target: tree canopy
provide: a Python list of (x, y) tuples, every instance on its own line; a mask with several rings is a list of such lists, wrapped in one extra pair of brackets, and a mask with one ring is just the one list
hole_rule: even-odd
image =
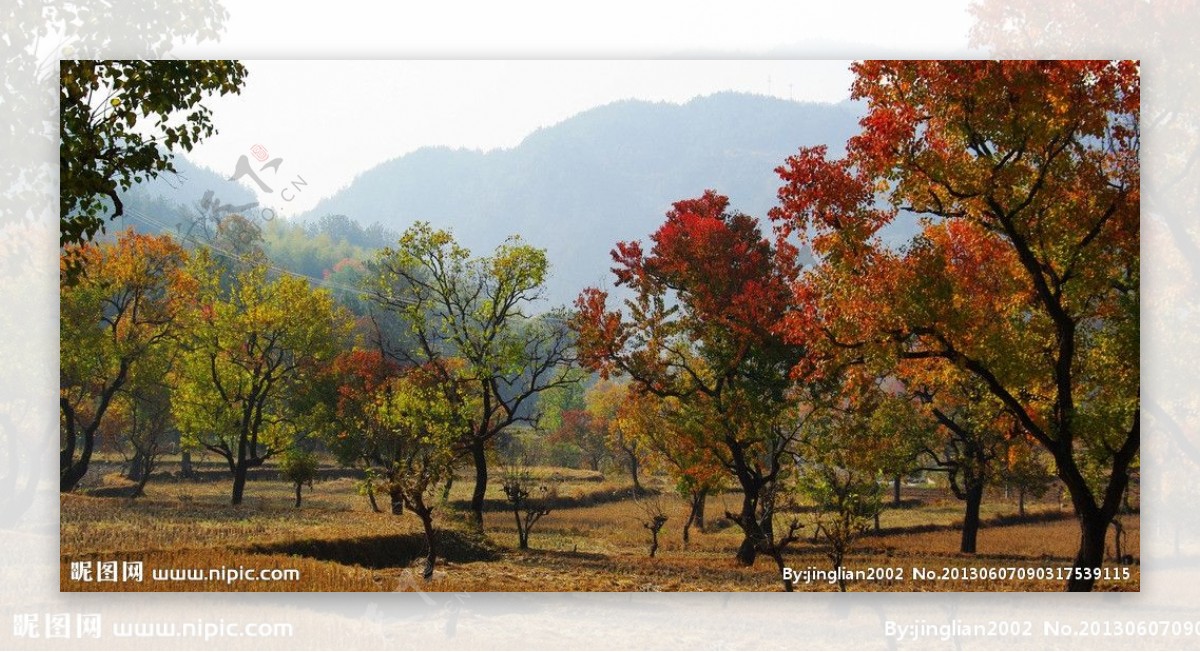
[[(804, 148), (781, 168), (780, 205), (772, 214), (784, 238), (800, 239), (822, 262), (796, 286), (797, 302), (806, 307), (788, 314), (789, 340), (801, 343), (819, 332), (843, 347), (881, 346), (898, 358), (936, 360), (974, 375), (1052, 456), (1081, 522), (1081, 544), (1070, 588), (1086, 590), (1093, 585), (1082, 570), (1101, 565), (1106, 529), (1120, 503), (1140, 441), (1137, 361), (1139, 300), (1139, 66), (1129, 61), (983, 61), (927, 62), (872, 61), (854, 64), (853, 97), (868, 103), (860, 134), (850, 139), (844, 159), (828, 160), (824, 147)], [(899, 219), (919, 220), (921, 232), (901, 251), (883, 245), (879, 229)]]
[(124, 212), (119, 192), (127, 190), (134, 184), (174, 170), (170, 153), (178, 148), (189, 152), (197, 142), (216, 133), (210, 109), (201, 103), (207, 95), (239, 93), (247, 73), (240, 62), (224, 60), (64, 60), (60, 62), (60, 245), (85, 242), (104, 228), (105, 217), (116, 218)]

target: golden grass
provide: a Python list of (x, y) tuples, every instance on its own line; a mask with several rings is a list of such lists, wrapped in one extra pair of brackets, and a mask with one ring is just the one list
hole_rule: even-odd
[[(416, 517), (374, 513), (348, 476), (316, 483), (305, 495), (303, 508), (294, 509), (292, 487), (268, 472), (249, 482), (244, 505), (228, 506), (229, 478), (211, 472), (202, 482), (154, 480), (147, 487), (147, 497), (134, 500), (70, 494), (61, 496), (61, 590), (224, 591), (778, 591), (782, 586), (773, 561), (762, 556), (752, 568), (739, 567), (732, 558), (742, 533), (722, 516), (740, 504), (737, 493), (714, 497), (708, 503), (709, 528), (704, 534), (693, 528), (690, 545), (684, 546), (680, 535), (688, 507), (657, 477), (645, 483), (662, 492), (658, 499), (669, 519), (660, 536), (659, 557), (648, 559), (649, 534), (641, 524), (647, 517), (626, 486), (588, 471), (540, 468), (534, 473), (555, 483), (559, 506), (534, 526), (530, 551), (515, 551), (517, 538), (512, 512), (499, 511), (504, 501), (498, 482), (490, 483), (487, 498), (493, 509), (485, 514), (486, 541), (468, 533), (463, 508), (472, 486), (465, 476), (455, 482), (449, 503), (440, 506), (436, 515), (443, 551), (434, 580), (425, 582), (413, 570), (425, 548)], [(979, 533), (978, 555), (958, 554), (962, 503), (935, 489), (905, 489), (906, 507), (887, 511), (881, 517), (882, 534), (860, 537), (845, 564), (849, 569), (892, 565), (909, 569), (903, 582), (851, 582), (854, 591), (1056, 591), (1063, 582), (1024, 580), (921, 583), (912, 580), (911, 567), (1028, 567), (1068, 565), (1078, 541), (1078, 526), (1050, 500), (1027, 506), (1042, 521), (986, 526)], [(148, 580), (151, 568), (287, 568), (301, 571), (299, 582), (152, 581), (118, 583), (86, 583), (69, 580), (69, 561), (144, 561)], [(794, 569), (830, 567), (822, 547), (805, 538), (788, 551), (785, 562)], [(999, 495), (989, 495), (982, 512), (986, 523), (1014, 515), (1017, 507)], [(1127, 554), (1140, 556), (1138, 515), (1124, 516)], [(1097, 590), (1137, 590), (1141, 570), (1135, 564), (1129, 581), (1098, 583)], [(123, 481), (113, 475), (100, 477), (101, 488), (116, 487)], [(799, 585), (797, 590), (837, 590), (836, 584)], [(811, 513), (795, 513), (811, 536)]]

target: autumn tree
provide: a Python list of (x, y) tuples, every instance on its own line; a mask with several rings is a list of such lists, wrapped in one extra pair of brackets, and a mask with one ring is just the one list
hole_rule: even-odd
[(60, 290), (60, 491), (72, 491), (87, 472), (96, 444), (97, 435), (111, 408), (129, 382), (136, 367), (170, 345), (195, 283), (184, 271), (187, 253), (167, 236), (145, 236), (126, 231), (113, 242), (79, 245), (73, 257), (81, 264), (82, 276), (71, 283), (64, 273)]
[(487, 449), (492, 439), (515, 423), (535, 424), (534, 403), (541, 392), (579, 381), (564, 371), (571, 362), (572, 342), (562, 316), (551, 313), (537, 316), (531, 313), (541, 300), (548, 267), (545, 253), (513, 236), (489, 256), (477, 258), (455, 242), (451, 234), (419, 222), (404, 232), (396, 247), (382, 250), (371, 263), (367, 287), (371, 300), (403, 323), (403, 339), (381, 336), (377, 343), (389, 356), (406, 366), (446, 369), (445, 361), (455, 357), (464, 363), (455, 378), (444, 378), (443, 389), (456, 405), (472, 404), (478, 408), (465, 425), (459, 441), (460, 452), (471, 457), (476, 475), (470, 506), (476, 527), (482, 528), (484, 499), (488, 481)]
[[(418, 413), (448, 421), (440, 427), (465, 427), (470, 411), (475, 409), (473, 402), (461, 403), (453, 410), (446, 406), (459, 399), (465, 388), (446, 389), (446, 382), (466, 383), (461, 375), (462, 361), (448, 358), (443, 369), (405, 367), (376, 349), (353, 348), (338, 355), (322, 376), (320, 383), (332, 389), (332, 396), (326, 400), (333, 408), (318, 433), (343, 465), (364, 467), (367, 485), (365, 489), (374, 504), (374, 487), (379, 487), (389, 494), (391, 513), (401, 515), (407, 505), (403, 491), (413, 488), (396, 474), (406, 471), (410, 464), (421, 465), (435, 460), (418, 456), (411, 459), (407, 457), (417, 443), (410, 428), (404, 428)], [(434, 479), (447, 480), (451, 474), (449, 470), (429, 468), (426, 472)], [(405, 415), (395, 412), (399, 392), (405, 392)], [(413, 402), (421, 396), (433, 402), (430, 406), (420, 406)]]
[(693, 410), (703, 411), (713, 427), (701, 442), (721, 463), (743, 492), (742, 508), (732, 517), (746, 535), (736, 557), (743, 565), (751, 565), (758, 553), (774, 551), (774, 499), (798, 428), (788, 393), (792, 384), (789, 374), (800, 358), (800, 349), (783, 342), (774, 332), (789, 303), (793, 260), (775, 249), (751, 216), (728, 211), (728, 199), (709, 190), (700, 198), (676, 202), (663, 225), (650, 237), (652, 245), (647, 253), (639, 242), (621, 242), (612, 253), (617, 284), (632, 293), (621, 308), (610, 308), (608, 292), (590, 287), (576, 301), (578, 312), (573, 322), (583, 363), (604, 376), (626, 375), (646, 391), (661, 397), (675, 397)]
[(621, 419), (622, 408), (634, 387), (627, 383), (601, 380), (586, 391), (584, 397), (587, 413), (591, 418), (592, 427), (600, 433), (607, 449), (629, 472), (634, 494), (640, 494), (645, 492), (640, 480), (640, 472), (646, 453), (642, 440), (627, 428), (627, 422)]
[(403, 514), (404, 504), (399, 485), (386, 482), (394, 461), (388, 439), (391, 426), (386, 420), (380, 397), (390, 383), (401, 374), (401, 366), (378, 351), (354, 348), (340, 353), (318, 378), (318, 389), (330, 411), (318, 433), (343, 465), (362, 468), (365, 476), (364, 488), (372, 505), (376, 505), (374, 494), (376, 484), (385, 485), (393, 489), (389, 494), (391, 512), (396, 515)]
[(317, 432), (341, 463), (348, 465), (366, 464), (368, 496), (372, 496), (376, 483), (391, 499), (391, 513), (401, 515), (407, 509), (421, 520), (426, 542), (426, 555), (423, 574), (426, 579), (431, 578), (439, 553), (434, 521), (436, 487), (453, 475), (460, 434), (479, 407), (472, 402), (461, 403), (457, 400), (465, 388), (447, 391), (446, 382), (467, 383), (468, 379), (461, 374), (465, 367), (461, 360), (447, 359), (444, 368), (435, 369), (432, 364), (405, 367), (383, 355), (380, 351), (355, 348), (340, 354), (325, 374), (326, 381), (332, 380), (335, 388), (334, 410), (327, 427)]
[(86, 242), (103, 229), (106, 215), (110, 220), (124, 214), (120, 194), (136, 183), (174, 171), (171, 157), (174, 150), (190, 151), (196, 143), (216, 133), (211, 110), (201, 103), (208, 96), (240, 92), (247, 72), (242, 64), (231, 60), (157, 60), (153, 61), (87, 60), (64, 60), (60, 62), (60, 244), (64, 246)]
[(1026, 516), (1026, 505), (1028, 497), (1042, 498), (1056, 479), (1048, 464), (1048, 454), (1027, 434), (1022, 433), (1020, 437), (1012, 437), (1007, 440), (998, 474), (1005, 484), (1007, 497), (1010, 489), (1015, 488), (1017, 493), (1018, 515), (1022, 517)]
[(231, 286), (221, 283), (221, 267), (203, 250), (193, 257), (192, 271), (201, 282), (194, 308), (188, 314), (178, 385), (173, 408), (185, 445), (201, 447), (223, 457), (233, 478), (231, 503), (241, 505), (248, 470), (262, 465), (267, 459), (286, 450), (298, 430), (306, 403), (301, 399), (321, 367), (331, 361), (349, 330), (348, 320), (326, 291), (311, 288), (305, 280), (286, 275), (272, 278), (266, 266), (253, 266), (239, 273)]
[(702, 420), (702, 411), (688, 411), (686, 403), (674, 397), (663, 398), (644, 391), (630, 391), (617, 416), (626, 435), (635, 438), (648, 453), (647, 462), (651, 468), (665, 470), (674, 481), (678, 493), (689, 504), (689, 512), (682, 529), (682, 539), (686, 545), (690, 540), (690, 530), (694, 526), (702, 532), (706, 529), (706, 504), (709, 497), (724, 489), (728, 482), (728, 475), (721, 461), (708, 444), (714, 426)]
[(561, 412), (558, 418), (560, 426), (548, 435), (548, 442), (555, 444), (568, 444), (578, 449), (584, 462), (593, 471), (599, 471), (610, 453), (605, 431), (596, 421), (592, 413), (584, 409), (572, 409)]
[[(1091, 590), (1095, 568), (1102, 566), (1108, 526), (1121, 503), (1140, 446), (1138, 378), (1139, 288), (1139, 65), (1128, 61), (1005, 61), (905, 62), (876, 61), (854, 64), (853, 98), (867, 102), (861, 133), (849, 141), (845, 158), (829, 161), (823, 148), (804, 148), (779, 170), (784, 181), (775, 217), (783, 238), (803, 239), (823, 264), (796, 295), (810, 308), (790, 323), (794, 342), (810, 334), (813, 320), (842, 346), (888, 345), (904, 358), (937, 361), (974, 375), (1052, 457), (1060, 479), (1069, 490), (1080, 529), (1080, 541), (1068, 590)], [(878, 230), (898, 219), (917, 221), (921, 233), (902, 250), (885, 246)]]

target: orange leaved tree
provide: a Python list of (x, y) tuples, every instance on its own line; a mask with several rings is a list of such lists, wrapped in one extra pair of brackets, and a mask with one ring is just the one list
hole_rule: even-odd
[[(885, 346), (901, 357), (949, 364), (976, 377), (1054, 459), (1058, 477), (1068, 488), (1080, 528), (1080, 543), (1067, 589), (1091, 590), (1103, 559), (1107, 529), (1119, 506), (1139, 450), (1138, 331), (1139, 301), (1139, 64), (1127, 61), (1015, 61), (901, 62), (879, 61), (854, 64), (853, 98), (867, 102), (867, 112), (843, 159), (828, 161), (823, 148), (803, 149), (779, 170), (785, 184), (773, 215), (784, 237), (804, 240), (821, 263), (796, 289), (811, 308), (794, 314), (789, 327), (795, 337), (811, 334), (814, 321), (840, 346)], [(879, 229), (903, 218), (916, 221), (919, 234), (903, 247), (885, 245)]]
[(112, 242), (71, 246), (69, 255), (64, 251), (60, 303), (61, 307), (60, 326), (60, 491), (72, 491), (86, 474), (100, 429), (121, 391), (131, 381), (136, 366), (168, 346), (179, 329), (179, 317), (196, 285), (184, 270), (187, 253), (168, 236), (145, 236), (128, 230)]

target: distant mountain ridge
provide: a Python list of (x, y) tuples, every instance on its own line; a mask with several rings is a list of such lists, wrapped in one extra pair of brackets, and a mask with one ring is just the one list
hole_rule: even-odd
[(732, 208), (765, 219), (766, 211), (774, 205), (779, 181), (773, 170), (801, 146), (827, 144), (836, 155), (856, 128), (862, 107), (848, 102), (837, 104), (804, 104), (771, 97), (724, 92), (679, 104), (626, 100), (591, 109), (558, 124), (535, 131), (512, 149), (485, 151), (427, 147), (383, 163), (359, 175), (349, 185), (298, 218), (307, 222), (328, 214), (344, 214), (364, 225), (378, 222), (399, 232), (418, 219), (452, 230), (459, 241), (477, 254), (486, 254), (507, 237), (517, 233), (533, 245), (547, 248), (552, 266), (547, 295), (552, 304), (569, 304), (584, 286), (609, 284), (610, 251), (618, 240), (645, 239), (660, 223), (671, 202), (698, 196), (709, 187), (730, 197)]

